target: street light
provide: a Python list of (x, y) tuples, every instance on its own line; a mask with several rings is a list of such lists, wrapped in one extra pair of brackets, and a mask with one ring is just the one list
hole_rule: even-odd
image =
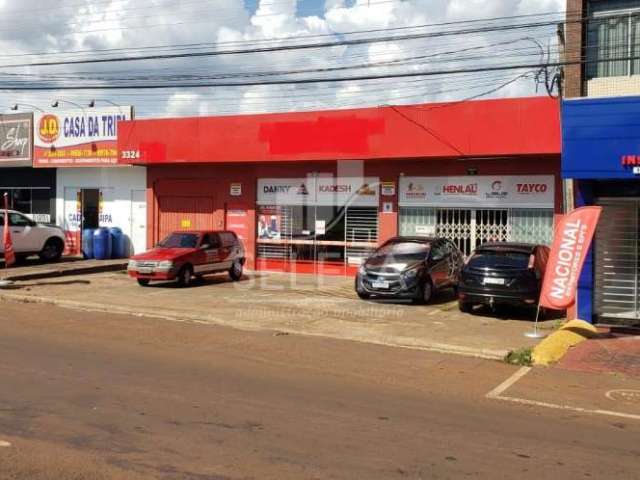
[(122, 106), (112, 101), (105, 99), (93, 99), (89, 102), (88, 106), (93, 109), (96, 105), (96, 101), (97, 103), (98, 101), (108, 103), (112, 105), (120, 108)]
[(81, 105), (71, 101), (59, 99), (56, 99), (51, 105), (51, 107), (55, 108), (59, 107), (60, 103), (64, 103), (69, 104), (81, 109), (84, 113), (85, 112), (85, 108)]
[(14, 111), (18, 111), (21, 106), (31, 108), (39, 111), (40, 112), (44, 113), (44, 110), (37, 106), (25, 103), (21, 103), (19, 104), (17, 103), (10, 107), (10, 110)]

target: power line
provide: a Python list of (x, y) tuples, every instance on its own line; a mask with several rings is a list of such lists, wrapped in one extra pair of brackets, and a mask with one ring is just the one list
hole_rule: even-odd
[(327, 48), (389, 42), (403, 41), (457, 35), (455, 36), (482, 33), (488, 33), (510, 31), (556, 25), (556, 21), (548, 22), (533, 22), (524, 24), (504, 25), (497, 27), (478, 27), (459, 30), (406, 34), (381, 37), (374, 37), (314, 43), (267, 46), (248, 49), (237, 49), (161, 54), (156, 54), (122, 57), (99, 58), (59, 61), (47, 61), (2, 65), (0, 68), (6, 68), (55, 66), (139, 61), (152, 60), (164, 60), (199, 57), (208, 57), (228, 55), (239, 55), (261, 53)]

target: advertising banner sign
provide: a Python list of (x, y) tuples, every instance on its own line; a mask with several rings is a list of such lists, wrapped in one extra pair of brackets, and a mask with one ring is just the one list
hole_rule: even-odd
[(31, 113), (22, 113), (20, 114), (12, 114), (0, 115), (0, 167), (27, 167), (32, 166), (33, 136), (33, 118)]
[(108, 166), (117, 165), (118, 161), (117, 140), (117, 125), (120, 120), (131, 120), (132, 106), (114, 107), (104, 108), (93, 108), (66, 110), (53, 109), (47, 112), (34, 112), (34, 167), (57, 167)]
[(555, 180), (553, 175), (542, 175), (538, 176), (472, 176), (450, 177), (401, 177), (399, 185), (399, 202), (401, 206), (445, 206), (465, 208), (512, 208), (516, 207), (529, 208), (554, 208), (555, 192)]
[(331, 206), (353, 205), (360, 206), (378, 206), (379, 198), (379, 179), (374, 177), (322, 177), (316, 177), (281, 179), (258, 179), (258, 188), (257, 203), (261, 205), (308, 205)]
[(564, 216), (557, 225), (541, 290), (540, 306), (560, 310), (566, 309), (575, 302), (578, 281), (603, 207), (590, 206), (576, 209)]

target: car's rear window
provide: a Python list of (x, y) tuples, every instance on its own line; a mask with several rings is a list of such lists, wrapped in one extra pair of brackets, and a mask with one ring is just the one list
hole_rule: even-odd
[(198, 238), (198, 234), (186, 233), (172, 233), (158, 244), (160, 247), (169, 248), (194, 248), (197, 246)]
[(524, 252), (504, 251), (479, 251), (472, 255), (467, 265), (473, 268), (503, 269), (528, 269), (530, 254)]

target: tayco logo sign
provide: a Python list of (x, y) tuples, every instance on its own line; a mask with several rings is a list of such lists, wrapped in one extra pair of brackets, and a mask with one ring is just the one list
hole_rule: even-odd
[(38, 133), (39, 137), (43, 142), (47, 143), (51, 143), (55, 142), (58, 138), (60, 133), (60, 129), (58, 117), (52, 114), (47, 114), (42, 117), (39, 122), (38, 129)]
[(542, 194), (548, 192), (548, 185), (543, 183), (520, 183), (516, 184), (517, 194)]

